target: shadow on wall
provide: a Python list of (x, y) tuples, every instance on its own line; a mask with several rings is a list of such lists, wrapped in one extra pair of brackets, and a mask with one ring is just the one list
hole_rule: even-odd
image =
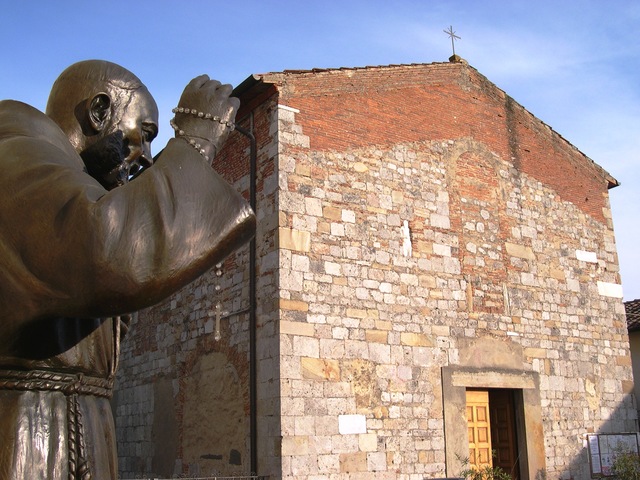
[[(477, 437), (467, 433), (469, 429), (481, 428), (482, 421), (476, 425), (474, 412), (477, 405), (490, 411), (492, 444), (491, 449), (499, 448), (503, 459), (497, 459), (497, 463), (505, 462), (507, 472), (516, 464), (522, 480), (544, 479), (579, 480), (591, 478), (587, 434), (614, 434), (638, 431), (637, 415), (631, 382), (627, 380), (621, 382), (624, 392), (620, 393), (620, 380), (605, 375), (597, 376), (588, 364), (589, 370), (569, 392), (561, 385), (549, 385), (553, 377), (526, 370), (522, 361), (522, 347), (518, 344), (500, 341), (490, 337), (459, 340), (459, 364), (442, 368), (442, 379), (447, 476), (456, 477), (464, 468), (462, 460), (476, 452), (470, 439)], [(493, 420), (512, 417), (511, 421)], [(613, 403), (621, 397), (620, 404)]]
[[(579, 480), (593, 478), (591, 474), (591, 466), (590, 451), (587, 439), (587, 434), (604, 434), (637, 433), (638, 429), (635, 406), (635, 399), (632, 393), (627, 393), (618, 408), (612, 411), (602, 411), (601, 416), (610, 418), (596, 431), (587, 431), (573, 438), (566, 438), (561, 435), (551, 435), (547, 432), (546, 439), (547, 443), (546, 447), (548, 451), (558, 450), (563, 452), (567, 449), (579, 448), (579, 454), (567, 465), (551, 465), (547, 457), (547, 470), (553, 473), (550, 478), (557, 478), (561, 480)], [(569, 421), (565, 419), (553, 418), (546, 418), (545, 426), (560, 430)], [(594, 413), (590, 408), (590, 413)]]

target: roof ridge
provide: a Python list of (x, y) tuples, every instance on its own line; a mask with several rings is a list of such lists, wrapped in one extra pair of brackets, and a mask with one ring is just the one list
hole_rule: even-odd
[(418, 63), (414, 62), (410, 63), (388, 64), (382, 65), (370, 65), (350, 67), (332, 67), (304, 69), (286, 69), (282, 71), (268, 72), (257, 75), (297, 74), (330, 72), (333, 71), (368, 70), (388, 68), (409, 67), (430, 66), (440, 64), (450, 64), (454, 62), (444, 61), (441, 62), (427, 62), (429, 63), (422, 62)]

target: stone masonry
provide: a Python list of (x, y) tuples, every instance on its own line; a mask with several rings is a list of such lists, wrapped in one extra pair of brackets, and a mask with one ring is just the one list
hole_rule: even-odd
[[(251, 77), (236, 90), (244, 104), (238, 117), (242, 126), (253, 129), (258, 145), (256, 264), (257, 378), (251, 379), (248, 370), (248, 248), (226, 260), (220, 279), (211, 273), (158, 307), (142, 312), (124, 346), (118, 392), (114, 400), (123, 474), (249, 474), (249, 416), (257, 415), (258, 474), (287, 479), (322, 480), (396, 479), (413, 480), (458, 475), (468, 451), (464, 391), (469, 388), (507, 389), (517, 394), (521, 423), (518, 428), (521, 478), (589, 479), (585, 434), (637, 431), (630, 357), (608, 192), (616, 180), (464, 62), (454, 63), (275, 73)], [(248, 191), (247, 145), (236, 133), (221, 155), (219, 169), (242, 191)], [(221, 297), (229, 315), (222, 328), (223, 339), (214, 341), (212, 305)], [(248, 393), (251, 380), (257, 388), (257, 404), (251, 407)], [(213, 291), (217, 281), (223, 293)]]

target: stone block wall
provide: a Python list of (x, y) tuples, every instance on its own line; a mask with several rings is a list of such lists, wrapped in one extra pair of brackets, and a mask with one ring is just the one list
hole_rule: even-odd
[[(443, 402), (447, 401), (442, 371), (447, 368), (484, 371), (504, 380), (504, 385), (487, 379), (486, 387), (511, 388), (512, 373), (534, 379), (536, 402), (525, 407), (536, 414), (530, 424), (527, 473), (532, 478), (543, 472), (553, 478), (585, 478), (589, 472), (583, 436), (588, 432), (636, 431), (629, 352), (607, 188), (616, 182), (567, 142), (467, 66), (438, 65), (433, 68), (373, 70), (286, 74), (273, 78), (281, 92), (280, 102), (297, 109), (291, 129), (309, 137), (309, 147), (293, 142), (280, 152), (280, 294), (283, 478), (424, 478), (458, 475), (461, 467), (449, 450), (464, 456), (465, 445), (446, 438)], [(410, 231), (411, 253), (406, 255), (405, 220)], [(465, 417), (464, 405), (458, 405), (458, 416)]]
[[(310, 240), (301, 244), (281, 243), (281, 342), (283, 478), (389, 478), (417, 478), (459, 474), (445, 466), (441, 368), (451, 366), (516, 370), (539, 374), (544, 452), (547, 473), (562, 478), (585, 478), (587, 465), (582, 440), (585, 433), (635, 430), (630, 363), (621, 299), (601, 294), (598, 284), (619, 282), (610, 228), (588, 216), (535, 179), (526, 176), (475, 141), (465, 140), (399, 144), (386, 151), (374, 147), (342, 152), (296, 152), (294, 162), (280, 162), (290, 190), (281, 192), (281, 232)], [(469, 189), (468, 169), (458, 167), (471, 159), (491, 172), (475, 198)], [(343, 416), (363, 417), (363, 430), (340, 432)], [(413, 248), (410, 256), (403, 255), (402, 223), (408, 220)], [(486, 185), (491, 185), (491, 200), (481, 199)], [(498, 347), (506, 345), (517, 353), (506, 356)], [(485, 339), (486, 348), (474, 348)], [(592, 260), (583, 260), (586, 251)]]
[[(385, 478), (407, 480), (459, 475), (461, 457), (467, 454), (464, 392), (467, 387), (505, 388), (520, 392), (524, 423), (522, 471), (530, 478), (588, 478), (588, 463), (583, 442), (585, 433), (636, 430), (630, 359), (607, 188), (616, 181), (467, 64), (459, 63), (265, 74), (243, 91), (240, 124), (254, 132), (258, 143), (257, 262), (257, 473), (275, 478), (317, 480)], [(248, 250), (242, 249), (225, 263), (222, 295), (226, 311), (242, 313), (223, 323), (223, 339), (213, 341), (212, 322), (216, 278), (212, 272), (162, 305), (141, 314), (124, 348), (118, 393), (115, 397), (122, 473), (248, 474), (249, 470), (248, 325)], [(220, 160), (217, 168), (243, 191), (248, 189), (247, 142), (235, 133)]]

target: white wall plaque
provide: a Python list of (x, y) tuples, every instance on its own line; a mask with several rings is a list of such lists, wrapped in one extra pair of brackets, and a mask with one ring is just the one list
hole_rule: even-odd
[(599, 294), (604, 296), (616, 298), (623, 298), (623, 292), (622, 285), (618, 284), (598, 281), (597, 283), (598, 289)]
[(586, 251), (582, 250), (576, 250), (576, 258), (579, 260), (591, 263), (597, 263), (598, 261), (597, 256), (595, 252)]
[(359, 415), (356, 414), (352, 415), (339, 415), (339, 433), (344, 435), (347, 434), (361, 434), (366, 433), (366, 417), (363, 415)]

